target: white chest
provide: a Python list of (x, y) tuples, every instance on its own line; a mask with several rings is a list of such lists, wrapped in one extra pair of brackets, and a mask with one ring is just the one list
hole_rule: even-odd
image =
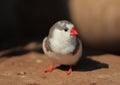
[(74, 51), (76, 44), (76, 38), (75, 38), (68, 40), (64, 41), (58, 40), (50, 39), (50, 47), (52, 50), (53, 51), (57, 53), (64, 54), (68, 54)]

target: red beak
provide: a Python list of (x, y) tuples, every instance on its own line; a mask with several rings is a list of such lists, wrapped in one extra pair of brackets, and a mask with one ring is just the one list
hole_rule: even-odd
[(78, 34), (78, 33), (75, 28), (72, 28), (70, 31), (70, 35), (73, 36), (77, 36)]

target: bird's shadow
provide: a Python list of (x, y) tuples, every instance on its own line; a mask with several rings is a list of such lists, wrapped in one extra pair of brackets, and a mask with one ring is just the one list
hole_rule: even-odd
[[(86, 49), (83, 50), (83, 55), (81, 59), (80, 59), (76, 65), (72, 66), (73, 70), (76, 71), (90, 71), (99, 69), (104, 68), (109, 68), (109, 65), (106, 63), (105, 63), (98, 61), (92, 59), (87, 57), (88, 56), (100, 55), (107, 54), (105, 53), (100, 51), (96, 51), (95, 49), (95, 51)], [(57, 68), (63, 70), (68, 70), (70, 66), (64, 65), (62, 65)]]
[[(76, 71), (90, 71), (99, 69), (104, 68), (109, 68), (109, 65), (108, 64), (97, 61), (93, 60), (89, 58), (83, 58), (85, 59), (81, 59), (77, 64), (73, 66), (73, 70)], [(70, 67), (66, 65), (62, 65), (57, 68), (63, 70), (68, 70), (69, 68)]]

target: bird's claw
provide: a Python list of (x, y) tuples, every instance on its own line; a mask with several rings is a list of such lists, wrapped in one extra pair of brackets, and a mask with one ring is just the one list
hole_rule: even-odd
[(52, 72), (54, 69), (54, 65), (53, 64), (51, 65), (50, 66), (48, 69), (44, 70), (44, 72)]
[(67, 72), (66, 71), (67, 75), (70, 75), (72, 73), (72, 69), (71, 66)]

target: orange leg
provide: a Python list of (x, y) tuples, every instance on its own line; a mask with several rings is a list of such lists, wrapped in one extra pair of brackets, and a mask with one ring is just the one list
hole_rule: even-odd
[(51, 64), (49, 68), (44, 71), (45, 72), (52, 72), (54, 69), (54, 64)]
[(67, 75), (70, 75), (72, 72), (72, 67), (71, 65), (68, 71), (67, 70)]

